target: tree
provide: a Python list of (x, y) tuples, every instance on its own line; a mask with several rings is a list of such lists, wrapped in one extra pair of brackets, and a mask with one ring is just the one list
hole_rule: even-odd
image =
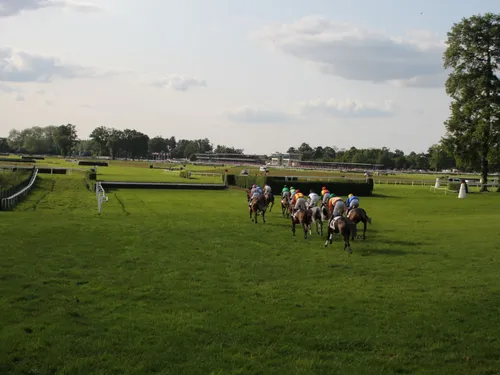
[(0, 138), (0, 153), (8, 153), (12, 150), (11, 149), (8, 143), (8, 139), (6, 138)]
[[(462, 163), (472, 165), (479, 159), (482, 178), (486, 185), (490, 162), (497, 159), (499, 152), (500, 128), (500, 82), (497, 75), (500, 68), (500, 15), (487, 13), (483, 15), (475, 15), (469, 18), (463, 18), (460, 23), (455, 23), (448, 34), (447, 47), (444, 56), (444, 69), (453, 69), (446, 82), (446, 92), (453, 99), (450, 108), (451, 113), (449, 118), (445, 123), (447, 133), (445, 137), (447, 143), (454, 152), (454, 156), (460, 159)], [(482, 190), (487, 190), (484, 184)]]
[(102, 126), (95, 128), (90, 135), (90, 137), (98, 148), (98, 155), (101, 156), (106, 154), (107, 155), (108, 144), (111, 130), (109, 128)]
[(54, 135), (54, 140), (61, 154), (65, 157), (69, 155), (72, 151), (77, 141), (77, 136), (76, 127), (70, 123), (66, 125), (62, 125), (57, 128)]

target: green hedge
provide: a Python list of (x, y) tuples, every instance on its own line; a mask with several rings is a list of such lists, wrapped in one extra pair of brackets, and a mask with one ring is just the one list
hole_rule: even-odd
[(187, 178), (187, 179), (191, 178), (191, 172), (189, 171), (183, 170), (179, 172), (179, 176), (182, 178)]
[(243, 188), (250, 188), (253, 184), (257, 184), (261, 186), (262, 187), (265, 185), (266, 181), (266, 177), (264, 176), (260, 176), (240, 175), (235, 175), (235, 185), (240, 187)]
[(284, 184), (290, 187), (291, 186), (301, 190), (304, 194), (308, 194), (311, 189), (312, 189), (319, 194), (323, 186), (327, 186), (328, 190), (338, 196), (346, 196), (352, 193), (353, 194), (359, 196), (368, 196), (372, 195), (373, 187), (373, 179), (369, 178), (367, 182), (356, 182), (352, 181), (340, 182), (324, 182), (320, 181), (300, 182), (296, 182), (286, 183), (281, 179), (273, 177), (267, 177), (267, 184), (271, 187), (273, 192), (277, 195), (282, 189)]

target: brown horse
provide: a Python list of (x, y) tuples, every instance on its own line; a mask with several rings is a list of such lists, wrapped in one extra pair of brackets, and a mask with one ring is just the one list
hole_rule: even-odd
[(292, 223), (292, 228), (293, 236), (295, 236), (296, 228), (296, 224), (300, 224), (302, 226), (304, 233), (304, 238), (307, 239), (308, 230), (309, 230), (311, 223), (312, 218), (311, 217), (311, 212), (308, 210), (299, 211), (294, 214), (291, 215)]
[(329, 242), (331, 245), (333, 241), (333, 233), (340, 233), (344, 240), (344, 252), (347, 248), (349, 252), (352, 255), (352, 250), (350, 245), (349, 238), (353, 232), (356, 232), (356, 228), (355, 224), (348, 219), (340, 215), (336, 220), (331, 220), (328, 226), (327, 239), (325, 243), (325, 247), (327, 247)]
[[(371, 219), (367, 214), (365, 210), (361, 208), (355, 208), (351, 210), (350, 210), (347, 216), (347, 218), (351, 221), (356, 225), (360, 222), (364, 223), (363, 224), (363, 234), (362, 239), (366, 239), (366, 235), (367, 223), (371, 223)], [(354, 236), (352, 238), (354, 241)], [(356, 237), (359, 238), (359, 236)]]
[[(265, 218), (265, 213), (267, 209), (267, 206), (265, 202), (265, 199), (262, 195), (261, 197), (252, 199), (249, 208), (250, 219), (257, 224), (257, 220), (258, 214), (260, 211), (262, 215), (263, 222), (266, 223)], [(254, 214), (254, 218), (253, 219), (252, 214)]]
[(282, 216), (285, 217), (285, 214), (288, 219), (290, 215), (289, 206), (289, 195), (284, 195), (281, 200), (281, 204)]
[(268, 193), (266, 194), (265, 195), (266, 204), (269, 208), (269, 212), (271, 212), (274, 205), (274, 195), (272, 193)]

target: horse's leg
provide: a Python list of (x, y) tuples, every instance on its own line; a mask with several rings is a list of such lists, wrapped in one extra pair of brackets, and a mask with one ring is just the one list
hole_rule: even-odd
[(308, 228), (307, 224), (303, 221), (301, 222), (304, 233), (304, 239), (307, 239), (308, 229)]
[(366, 235), (367, 223), (366, 219), (364, 220), (363, 221), (363, 237), (362, 237), (364, 241), (366, 239)]
[(262, 218), (264, 223), (266, 223), (265, 218), (265, 211), (266, 210), (262, 211)]
[(251, 206), (250, 205), (249, 210), (250, 218), (253, 223), (253, 216), (252, 218), (253, 210)]
[(296, 229), (295, 222), (295, 221), (292, 217), (292, 231), (294, 237), (295, 235)]
[(320, 229), (320, 235), (322, 238), (323, 234), (323, 222), (321, 218), (319, 219)]

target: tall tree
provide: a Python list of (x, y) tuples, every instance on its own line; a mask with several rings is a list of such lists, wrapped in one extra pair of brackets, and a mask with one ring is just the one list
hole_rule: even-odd
[[(500, 15), (489, 13), (483, 15), (475, 15), (469, 18), (463, 18), (460, 23), (455, 23), (448, 34), (447, 47), (444, 56), (444, 67), (452, 70), (446, 82), (446, 92), (453, 99), (450, 107), (451, 113), (449, 119), (445, 123), (447, 133), (446, 137), (448, 144), (452, 143), (455, 155), (470, 164), (479, 159), (481, 167), (481, 174), (485, 185), (487, 181), (490, 161), (497, 158), (500, 135), (500, 82), (498, 76), (500, 65)], [(484, 184), (482, 190), (487, 190)]]
[(90, 135), (90, 137), (94, 142), (97, 145), (99, 157), (100, 156), (109, 154), (105, 151), (108, 149), (108, 144), (111, 131), (109, 128), (102, 126), (95, 128)]
[(78, 138), (77, 137), (76, 127), (70, 123), (66, 125), (62, 125), (58, 127), (54, 135), (54, 140), (57, 146), (60, 151), (61, 155), (66, 156), (70, 155), (73, 149), (76, 144)]

